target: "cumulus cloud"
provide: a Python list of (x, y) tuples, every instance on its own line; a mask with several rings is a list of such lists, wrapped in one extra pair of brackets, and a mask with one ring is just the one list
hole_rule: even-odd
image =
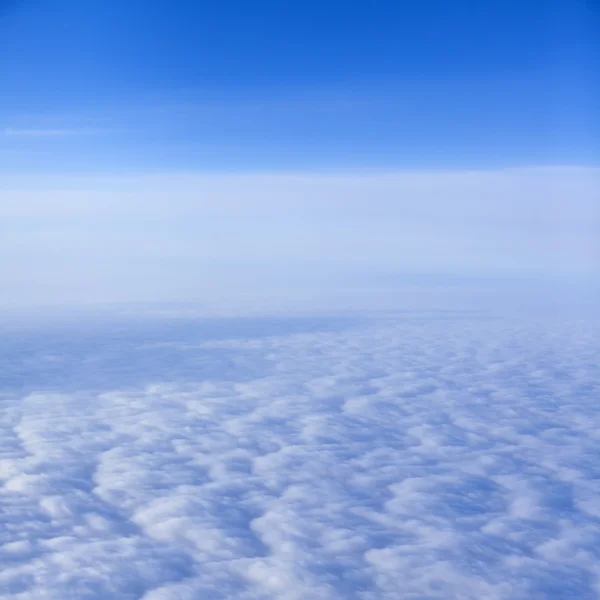
[(1, 459), (0, 595), (21, 600), (62, 598), (172, 600), (204, 598), (299, 599), (461, 598), (465, 599), (596, 598), (600, 589), (597, 457), (600, 445), (597, 399), (600, 382), (597, 323), (494, 319), (451, 314), (411, 315), (368, 321), (347, 321), (325, 327), (326, 321), (213, 321), (157, 319), (153, 324), (120, 320), (77, 332), (66, 325), (26, 332), (7, 328), (9, 364), (3, 394)]

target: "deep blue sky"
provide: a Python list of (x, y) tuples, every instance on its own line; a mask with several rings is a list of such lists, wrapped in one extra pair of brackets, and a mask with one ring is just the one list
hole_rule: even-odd
[(3, 171), (153, 170), (272, 169), (371, 167), (396, 168), (466, 168), (568, 164), (598, 164), (600, 131), (600, 6), (597, 0), (395, 1), (373, 0), (280, 1), (36, 0), (0, 0), (0, 155)]

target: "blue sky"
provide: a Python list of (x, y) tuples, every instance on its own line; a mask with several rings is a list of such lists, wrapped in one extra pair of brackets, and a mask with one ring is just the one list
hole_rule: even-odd
[(465, 168), (597, 163), (600, 134), (599, 33), (600, 12), (594, 0), (499, 1), (482, 3), (462, 0), (412, 3), (376, 0), (311, 2), (248, 2), (146, 1), (4, 0), (0, 24), (1, 117), (4, 134), (1, 144), (2, 170), (133, 170), (342, 168), (360, 166), (394, 168)]
[(581, 0), (404, 3), (375, 0), (348, 2), (180, 2), (96, 0), (6, 0), (0, 2), (0, 253), (11, 258), (0, 267), (3, 290), (0, 305), (139, 300), (195, 300), (213, 293), (230, 296), (233, 283), (242, 295), (291, 285), (296, 290), (322, 289), (326, 282), (363, 289), (422, 273), (450, 275), (495, 274), (593, 277), (598, 273), (600, 96), (600, 11), (596, 2)]

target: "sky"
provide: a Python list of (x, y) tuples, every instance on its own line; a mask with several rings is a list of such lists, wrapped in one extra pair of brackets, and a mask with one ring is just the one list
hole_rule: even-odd
[(197, 300), (213, 290), (321, 286), (327, 281), (363, 289), (388, 285), (409, 273), (456, 275), (490, 273), (593, 276), (598, 267), (600, 117), (600, 9), (595, 0), (400, 3), (380, 0), (309, 2), (76, 1), (2, 0), (0, 6), (0, 251), (11, 258), (0, 269), (4, 283), (0, 305), (141, 300)]

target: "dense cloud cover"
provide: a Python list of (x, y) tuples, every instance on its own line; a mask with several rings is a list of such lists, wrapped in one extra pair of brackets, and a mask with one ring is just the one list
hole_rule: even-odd
[(17, 600), (112, 599), (122, 600), (311, 599), (593, 599), (600, 593), (600, 414), (598, 410), (600, 337), (598, 323), (541, 319), (537, 322), (455, 314), (407, 315), (370, 320), (220, 321), (168, 320), (105, 324), (79, 332), (65, 325), (44, 331), (4, 330), (0, 462), (0, 597)]

